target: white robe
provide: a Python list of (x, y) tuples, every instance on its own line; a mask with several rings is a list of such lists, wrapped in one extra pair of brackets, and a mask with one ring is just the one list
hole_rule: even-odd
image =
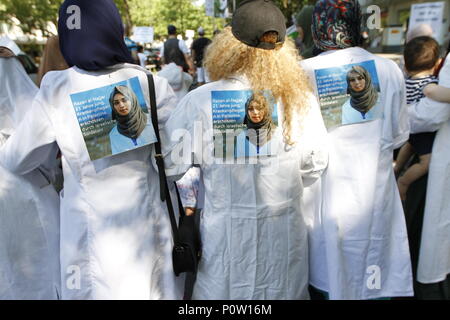
[[(61, 195), (61, 275), (63, 299), (178, 299), (183, 296), (174, 275), (171, 260), (172, 240), (171, 229), (164, 203), (160, 202), (158, 173), (152, 167), (150, 160), (152, 145), (94, 161), (90, 159), (70, 97), (74, 93), (82, 92), (112, 84), (138, 76), (149, 107), (147, 78), (141, 67), (121, 64), (99, 72), (88, 72), (75, 67), (62, 71), (50, 72), (45, 76), (39, 92), (30, 111), (15, 134), (8, 141), (0, 155), (0, 159), (4, 166), (17, 173), (26, 173), (39, 165), (41, 158), (55, 141), (61, 150), (64, 179), (64, 189)], [(155, 76), (156, 97), (161, 125), (166, 120), (174, 105), (175, 97), (166, 80)]]
[[(57, 299), (60, 291), (59, 252), (59, 200), (58, 195), (49, 181), (50, 176), (44, 176), (45, 169), (34, 170), (23, 177), (12, 174), (0, 166), (0, 300), (9, 299)], [(32, 109), (31, 104), (38, 89), (28, 76), (19, 61), (14, 58), (0, 58), (0, 72), (2, 76), (0, 80), (0, 150), (26, 113)], [(57, 158), (54, 147), (51, 153), (55, 164)]]
[[(417, 280), (422, 283), (436, 283), (445, 280), (450, 271), (450, 201), (449, 197), (450, 191), (450, 145), (449, 141), (450, 131), (450, 104), (437, 102), (424, 97), (420, 102), (409, 107), (409, 113), (412, 133), (438, 131), (434, 142), (429, 170), (427, 191), (421, 242), (417, 276)], [(450, 89), (450, 55), (446, 60), (445, 64), (439, 75), (439, 84)]]
[[(376, 298), (413, 295), (411, 263), (404, 215), (392, 167), (393, 150), (399, 147), (408, 139), (409, 133), (404, 82), (401, 72), (394, 62), (375, 56), (360, 48), (355, 47), (336, 51), (331, 51), (301, 62), (313, 80), (315, 70), (374, 60), (381, 88), (380, 106), (383, 111), (383, 117), (377, 120), (356, 124), (342, 126), (329, 132), (331, 149), (328, 168), (321, 185), (317, 184), (305, 192), (307, 196), (306, 203), (316, 214), (307, 218), (311, 252), (311, 284), (319, 289), (329, 292), (330, 299), (376, 299)], [(322, 199), (316, 199), (321, 193)], [(313, 86), (317, 89), (314, 81)]]
[[(193, 294), (193, 299), (308, 299), (308, 252), (307, 235), (301, 205), (303, 185), (317, 178), (326, 167), (328, 161), (325, 129), (315, 98), (311, 96), (309, 112), (305, 120), (302, 134), (293, 134), (299, 140), (295, 147), (286, 149), (281, 139), (271, 142), (278, 144), (279, 156), (266, 159), (261, 156), (257, 164), (223, 164), (212, 162), (214, 149), (212, 127), (211, 92), (219, 90), (249, 90), (248, 84), (242, 77), (209, 83), (189, 93), (180, 103), (166, 124), (163, 145), (168, 176), (176, 176), (184, 173), (191, 166), (187, 143), (185, 151), (188, 156), (186, 162), (178, 162), (177, 157), (184, 142), (189, 141), (188, 137), (203, 140), (202, 146), (197, 145), (193, 150), (195, 162), (199, 164), (202, 171), (205, 193), (204, 209), (201, 215), (200, 228), (203, 250)], [(184, 139), (179, 138), (182, 133), (188, 134)], [(282, 120), (282, 111), (280, 106), (278, 112)]]

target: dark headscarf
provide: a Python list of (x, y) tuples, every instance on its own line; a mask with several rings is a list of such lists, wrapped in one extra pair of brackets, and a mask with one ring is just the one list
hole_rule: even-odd
[[(60, 48), (64, 58), (70, 67), (76, 66), (82, 69), (91, 71), (100, 70), (119, 63), (133, 63), (132, 58), (124, 42), (124, 33), (123, 24), (118, 10), (113, 0), (67, 0), (61, 5), (59, 13), (58, 30), (60, 42)], [(77, 12), (79, 7), (80, 19), (79, 30), (76, 24), (74, 29), (74, 19)]]
[[(117, 126), (119, 133), (132, 139), (137, 139), (145, 128), (147, 121), (147, 115), (143, 111), (139, 105), (138, 100), (136, 96), (132, 90), (126, 86), (116, 86), (110, 96), (109, 102), (112, 109), (112, 119), (117, 121)], [(117, 113), (114, 107), (114, 96), (119, 93), (123, 95), (131, 102), (131, 108), (129, 114), (125, 116), (121, 116), (121, 115)]]
[(362, 42), (361, 32), (362, 18), (360, 5), (357, 0), (319, 0), (316, 4), (314, 10), (312, 26), (312, 34), (316, 47), (324, 51), (339, 49), (344, 49), (349, 47), (360, 46)]
[[(247, 138), (254, 144), (260, 146), (264, 145), (271, 138), (272, 132), (273, 127), (275, 126), (272, 119), (272, 114), (273, 110), (267, 100), (263, 95), (257, 95), (253, 94), (247, 101), (245, 105), (245, 114), (244, 123), (247, 127), (247, 134)], [(263, 120), (258, 123), (254, 123), (248, 116), (248, 110), (252, 102), (257, 99), (260, 100), (264, 100), (267, 108), (263, 108), (265, 115)]]
[[(362, 113), (366, 113), (377, 103), (378, 97), (378, 93), (376, 89), (373, 85), (371, 76), (368, 71), (364, 68), (360, 66), (354, 66), (347, 74), (347, 82), (348, 86), (347, 93), (351, 95), (351, 98), (350, 102), (352, 107)], [(363, 91), (357, 92), (352, 89), (350, 85), (349, 74), (355, 74), (359, 75), (365, 79), (365, 86)]]
[(308, 5), (302, 8), (302, 9), (296, 17), (296, 25), (302, 27), (304, 35), (303, 43), (304, 47), (303, 51), (300, 53), (304, 59), (307, 59), (313, 57), (314, 42), (312, 36), (311, 29), (314, 6)]

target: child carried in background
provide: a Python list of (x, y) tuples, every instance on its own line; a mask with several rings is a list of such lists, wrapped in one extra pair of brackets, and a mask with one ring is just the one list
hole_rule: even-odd
[[(428, 86), (428, 90), (433, 91), (432, 95), (437, 95), (440, 99), (445, 93), (442, 87), (436, 86), (438, 79), (434, 76), (435, 70), (440, 64), (441, 60), (439, 56), (440, 49), (437, 41), (430, 37), (426, 36), (422, 36), (413, 39), (407, 43), (404, 50), (405, 68), (408, 76), (406, 80), (407, 100), (408, 105), (416, 103), (425, 97), (424, 88)], [(428, 172), (432, 148), (436, 132), (424, 132), (426, 133), (411, 134), (409, 140), (400, 150), (394, 170), (397, 176), (399, 174), (406, 163), (414, 153), (419, 156), (419, 162), (411, 166), (398, 180), (398, 185), (401, 199), (405, 200), (409, 186)], [(430, 84), (434, 84), (432, 88)]]

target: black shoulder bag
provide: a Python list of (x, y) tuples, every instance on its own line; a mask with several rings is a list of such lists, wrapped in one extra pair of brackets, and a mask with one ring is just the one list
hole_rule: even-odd
[(171, 224), (174, 243), (172, 254), (173, 268), (176, 276), (184, 272), (190, 272), (195, 273), (197, 270), (198, 262), (201, 255), (201, 247), (199, 231), (196, 225), (194, 216), (186, 216), (182, 204), (176, 183), (175, 184), (180, 214), (179, 227), (177, 225), (166, 176), (163, 157), (161, 149), (161, 142), (159, 132), (155, 88), (153, 77), (147, 74), (150, 95), (151, 117), (157, 140), (158, 141), (154, 144), (156, 153), (155, 158), (159, 173), (160, 187), (160, 193), (161, 201), (166, 202)]

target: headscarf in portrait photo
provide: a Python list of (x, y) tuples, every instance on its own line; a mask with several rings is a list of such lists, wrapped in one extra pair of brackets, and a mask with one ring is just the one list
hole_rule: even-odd
[[(362, 113), (366, 113), (377, 103), (378, 99), (378, 92), (373, 84), (371, 75), (364, 67), (360, 66), (353, 66), (351, 70), (347, 74), (347, 84), (348, 86), (347, 93), (351, 95), (350, 103), (353, 108)], [(365, 81), (365, 86), (363, 90), (359, 92), (353, 90), (350, 85), (350, 74), (354, 74), (362, 77)]]
[(312, 25), (312, 34), (316, 47), (324, 51), (349, 48), (350, 47), (360, 46), (362, 42), (361, 30), (362, 20), (361, 8), (357, 0), (318, 0), (314, 9)]
[[(276, 126), (272, 118), (273, 108), (267, 99), (263, 94), (255, 94), (255, 93), (250, 96), (245, 105), (245, 112), (244, 123), (247, 127), (247, 137), (253, 144), (261, 146), (271, 139), (271, 137)], [(265, 114), (263, 119), (258, 123), (253, 122), (248, 115), (249, 108), (252, 102), (257, 102), (260, 107), (259, 110), (264, 110)]]
[[(76, 66), (81, 69), (91, 71), (101, 70), (120, 63), (133, 63), (133, 60), (124, 42), (124, 28), (120, 14), (113, 0), (67, 0), (60, 6), (58, 25), (59, 43), (62, 54), (69, 67)], [(73, 21), (79, 21), (78, 25)]]
[[(133, 91), (126, 86), (116, 86), (112, 92), (109, 99), (110, 105), (112, 109), (112, 119), (117, 121), (117, 128), (119, 133), (123, 135), (132, 139), (137, 139), (146, 127), (147, 121), (147, 116), (142, 109), (139, 104), (137, 97)], [(127, 116), (123, 116), (117, 113), (114, 107), (114, 96), (117, 94), (121, 94), (127, 98), (131, 105), (130, 111)]]

